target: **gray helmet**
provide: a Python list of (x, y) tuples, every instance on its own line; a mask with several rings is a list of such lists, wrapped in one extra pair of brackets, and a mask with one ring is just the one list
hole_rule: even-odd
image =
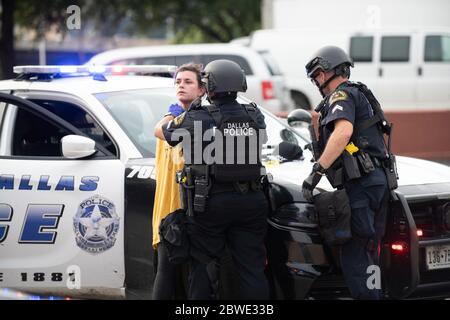
[(202, 74), (202, 81), (205, 85), (207, 93), (236, 92), (245, 92), (247, 89), (246, 77), (244, 72), (238, 64), (232, 61), (222, 59), (213, 61), (207, 64)]
[[(345, 51), (338, 47), (334, 46), (325, 46), (316, 52), (312, 59), (307, 63), (306, 68), (307, 76), (311, 78), (317, 70), (329, 71), (335, 69), (336, 75), (343, 75), (347, 73), (348, 70), (348, 76), (350, 75), (349, 68), (354, 66), (352, 59), (348, 55)], [(341, 69), (337, 67), (342, 66)]]

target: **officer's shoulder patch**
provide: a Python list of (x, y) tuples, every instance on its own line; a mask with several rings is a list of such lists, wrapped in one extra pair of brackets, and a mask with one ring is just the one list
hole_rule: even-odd
[(345, 91), (341, 90), (339, 90), (335, 92), (330, 96), (329, 103), (329, 105), (333, 105), (335, 103), (339, 101), (347, 100), (348, 96), (348, 95)]
[(182, 114), (177, 117), (173, 119), (173, 125), (176, 126), (180, 126), (184, 119), (186, 114), (186, 112), (183, 112)]

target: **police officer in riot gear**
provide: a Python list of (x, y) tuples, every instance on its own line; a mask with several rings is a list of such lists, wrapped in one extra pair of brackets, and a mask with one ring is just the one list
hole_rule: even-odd
[(230, 252), (240, 279), (240, 297), (246, 299), (268, 299), (268, 284), (264, 273), (266, 257), (264, 243), (266, 228), (266, 220), (269, 206), (261, 185), (264, 178), (264, 168), (261, 164), (261, 146), (266, 140), (264, 117), (255, 104), (243, 105), (236, 102), (237, 92), (245, 92), (247, 88), (245, 74), (238, 64), (228, 60), (215, 60), (206, 66), (203, 73), (203, 79), (210, 104), (194, 103), (186, 113), (161, 127), (166, 141), (173, 146), (183, 140), (183, 149), (186, 166), (178, 178), (186, 190), (185, 195), (189, 221), (187, 228), (190, 241), (192, 259), (190, 277), (189, 299), (213, 299), (217, 292), (217, 271), (213, 264), (224, 254), (225, 246)]
[(313, 190), (325, 174), (332, 185), (339, 189), (344, 188), (350, 201), (352, 238), (341, 247), (341, 264), (344, 277), (353, 297), (357, 299), (381, 299), (381, 290), (367, 286), (368, 277), (373, 273), (367, 273), (369, 266), (378, 264), (380, 241), (383, 235), (386, 215), (386, 208), (389, 192), (384, 166), (389, 156), (389, 151), (384, 142), (383, 134), (387, 124), (380, 108), (376, 108), (377, 101), (364, 84), (349, 82), (350, 68), (354, 66), (352, 60), (341, 48), (328, 46), (319, 50), (306, 65), (307, 75), (318, 88), (324, 98), (316, 109), (319, 114), (319, 136), (318, 143), (320, 154), (309, 177), (303, 181), (303, 194), (307, 200), (313, 199)]

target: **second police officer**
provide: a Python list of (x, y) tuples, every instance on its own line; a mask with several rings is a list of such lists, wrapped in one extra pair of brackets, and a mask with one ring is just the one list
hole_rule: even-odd
[(341, 247), (341, 264), (344, 277), (354, 299), (381, 299), (381, 290), (368, 286), (367, 281), (371, 273), (367, 273), (369, 266), (378, 264), (380, 240), (384, 232), (386, 208), (389, 192), (385, 171), (383, 167), (390, 153), (384, 142), (383, 131), (387, 123), (380, 108), (373, 108), (378, 102), (364, 84), (348, 82), (353, 61), (340, 47), (328, 46), (319, 50), (306, 65), (307, 75), (318, 88), (324, 99), (315, 110), (319, 113), (319, 148), (321, 153), (313, 167), (313, 171), (303, 184), (303, 195), (310, 201), (313, 197), (312, 192), (322, 176), (326, 174), (332, 185), (339, 189), (344, 188), (348, 196), (351, 209), (351, 224), (352, 238)]
[(247, 87), (245, 74), (237, 63), (227, 60), (215, 60), (206, 65), (203, 75), (203, 79), (210, 104), (204, 105), (200, 103), (193, 104), (183, 115), (162, 126), (162, 132), (165, 140), (172, 146), (183, 140), (183, 149), (186, 166), (178, 179), (186, 188), (186, 199), (189, 222), (187, 226), (190, 242), (192, 259), (190, 275), (189, 299), (213, 299), (217, 292), (217, 274), (210, 262), (223, 257), (226, 246), (231, 254), (240, 280), (240, 297), (244, 299), (267, 299), (269, 295), (267, 281), (264, 273), (266, 256), (264, 241), (266, 230), (266, 220), (269, 208), (267, 200), (262, 189), (262, 179), (264, 175), (264, 168), (261, 163), (261, 146), (266, 140), (264, 117), (255, 104), (244, 105), (236, 102), (237, 92), (245, 92)]

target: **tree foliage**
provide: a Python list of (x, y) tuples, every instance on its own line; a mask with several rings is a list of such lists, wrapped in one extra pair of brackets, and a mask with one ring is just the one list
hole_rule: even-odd
[(159, 0), (155, 1), (150, 1), (155, 3), (154, 9), (155, 18), (160, 21), (169, 19), (173, 26), (176, 38), (176, 42), (189, 42), (189, 38), (193, 35), (196, 35), (198, 41), (205, 42), (228, 42), (234, 38), (245, 36), (254, 30), (260, 28), (260, 22), (261, 18), (260, 13), (260, 0), (229, 0), (225, 1), (221, 0), (209, 1), (198, 0), (182, 1), (166, 1)]
[(94, 26), (95, 31), (102, 36), (113, 36), (119, 33), (131, 36), (138, 35), (142, 36), (149, 35), (151, 30), (163, 27), (173, 35), (172, 42), (177, 43), (208, 42), (228, 42), (234, 38), (247, 35), (254, 30), (260, 28), (261, 16), (260, 12), (261, 0), (125, 0), (0, 0), (1, 37), (0, 42), (3, 52), (0, 56), (2, 70), (10, 70), (14, 61), (11, 50), (14, 39), (12, 26), (19, 26), (26, 29), (35, 31), (36, 38), (42, 37), (50, 28), (64, 34), (68, 31), (66, 27), (67, 9), (70, 5), (78, 5), (81, 9), (82, 26), (87, 25)]

